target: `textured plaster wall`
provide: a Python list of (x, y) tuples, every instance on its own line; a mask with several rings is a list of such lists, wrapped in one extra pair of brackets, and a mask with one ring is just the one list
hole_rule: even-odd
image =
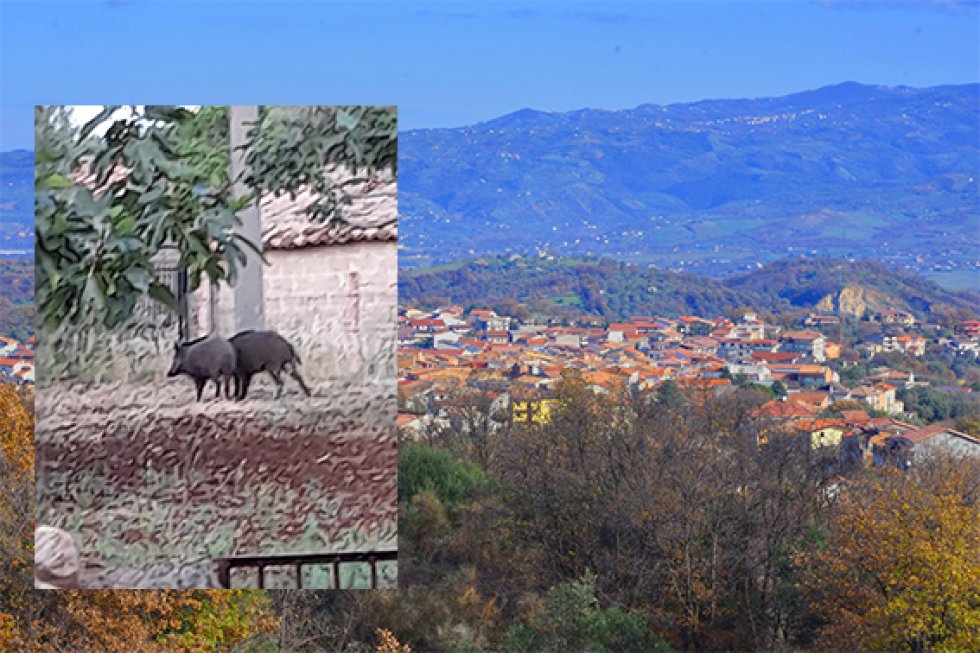
[[(364, 242), (358, 243), (265, 252), (270, 264), (263, 271), (266, 328), (276, 329), (295, 346), (301, 358), (303, 370), (314, 380), (335, 380), (357, 385), (393, 382), (396, 372), (397, 248), (395, 242)], [(234, 295), (230, 288), (221, 287), (216, 314), (219, 333), (227, 337), (234, 334)], [(208, 286), (195, 293), (192, 303), (192, 321), (195, 333), (201, 335), (208, 332)]]

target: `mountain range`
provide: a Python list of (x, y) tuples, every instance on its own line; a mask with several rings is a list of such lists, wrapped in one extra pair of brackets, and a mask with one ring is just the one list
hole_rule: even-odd
[[(953, 288), (980, 286), (980, 120), (980, 84), (921, 88), (871, 86), (850, 82), (781, 97), (642, 106), (622, 111), (585, 109), (560, 114), (524, 109), (484, 123), (459, 128), (407, 130), (399, 133), (400, 267), (417, 268), (484, 255), (513, 253), (605, 257), (720, 278), (795, 254), (877, 260), (923, 274)], [(0, 152), (0, 251), (33, 252), (33, 152)]]
[(34, 157), (32, 151), (24, 150), (0, 152), (0, 256), (33, 256), (34, 246), (33, 193)]
[(528, 109), (463, 128), (411, 130), (400, 133), (399, 174), (402, 266), (421, 266), (489, 253), (549, 253), (559, 255), (593, 255), (688, 270), (719, 277), (798, 253), (877, 259), (923, 273), (960, 272), (960, 281), (975, 279), (980, 257), (977, 177), (980, 172), (978, 117), (980, 84), (923, 88), (869, 86), (850, 82), (782, 97), (642, 106), (622, 111), (583, 110), (551, 114)]

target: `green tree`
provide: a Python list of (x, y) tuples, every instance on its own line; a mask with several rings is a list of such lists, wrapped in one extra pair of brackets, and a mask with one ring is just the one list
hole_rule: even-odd
[(648, 628), (641, 612), (623, 611), (616, 607), (601, 608), (595, 590), (595, 575), (587, 571), (580, 579), (555, 586), (546, 596), (542, 613), (530, 619), (526, 624), (519, 622), (512, 624), (506, 633), (505, 650), (517, 652), (532, 651), (591, 651), (595, 653), (628, 651), (656, 653), (670, 651), (666, 643)]
[(684, 398), (676, 382), (669, 379), (660, 384), (656, 393), (656, 400), (659, 405), (666, 408), (675, 409), (683, 406)]
[(788, 394), (786, 386), (781, 382), (783, 381), (775, 380), (770, 387), (770, 388), (776, 397), (786, 397)]
[(139, 298), (145, 294), (175, 309), (176, 301), (168, 287), (157, 278), (151, 259), (166, 246), (174, 246), (181, 252), (180, 266), (188, 272), (192, 290), (205, 275), (212, 281), (235, 281), (238, 266), (244, 261), (243, 247), (252, 245), (233, 231), (239, 222), (234, 213), (240, 205), (226, 193), (200, 193), (200, 186), (209, 181), (202, 170), (183, 161), (178, 151), (177, 123), (184, 110), (168, 107), (147, 107), (141, 116), (134, 109), (128, 117), (113, 119), (103, 139), (90, 136), (95, 129), (106, 124), (119, 107), (108, 106), (79, 130), (72, 127), (64, 110), (38, 106), (35, 116), (36, 151), (35, 162), (36, 281), (38, 309), (44, 328), (50, 332), (66, 321), (76, 325), (100, 322), (111, 328), (130, 316)]
[[(155, 273), (150, 259), (165, 247), (177, 248), (180, 268), (188, 272), (191, 291), (204, 280), (235, 284), (239, 267), (246, 262), (244, 248), (256, 248), (236, 232), (241, 223), (235, 214), (263, 191), (294, 194), (305, 186), (319, 199), (307, 209), (312, 220), (343, 220), (346, 195), (324, 171), (331, 165), (357, 171), (396, 170), (396, 115), (393, 107), (346, 107), (262, 108), (258, 123), (251, 126), (247, 148), (248, 174), (242, 179), (250, 190), (244, 197), (234, 197), (227, 169), (229, 154), (227, 112), (223, 107), (206, 108), (196, 113), (176, 107), (148, 106), (140, 113), (134, 106), (126, 117), (114, 116), (120, 107), (108, 106), (81, 128), (72, 127), (66, 108), (38, 107), (36, 111), (35, 212), (37, 237), (36, 276), (38, 309), (45, 329), (50, 332), (67, 321), (75, 325), (101, 323), (110, 328), (126, 320), (144, 294), (173, 308), (176, 300)], [(106, 128), (104, 137), (93, 136), (98, 128)]]
[(486, 474), (478, 467), (472, 463), (457, 461), (450, 452), (427, 444), (409, 443), (401, 446), (399, 452), (398, 494), (400, 502), (407, 502), (421, 493), (431, 491), (444, 504), (455, 504), (468, 497), (487, 482)]

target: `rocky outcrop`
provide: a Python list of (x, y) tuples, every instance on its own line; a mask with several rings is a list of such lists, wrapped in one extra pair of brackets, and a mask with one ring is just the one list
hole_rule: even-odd
[(836, 294), (832, 293), (825, 296), (819, 301), (816, 307), (817, 311), (834, 313), (861, 318), (871, 313), (886, 309), (892, 309), (897, 308), (894, 300), (877, 290), (858, 285), (848, 285)]

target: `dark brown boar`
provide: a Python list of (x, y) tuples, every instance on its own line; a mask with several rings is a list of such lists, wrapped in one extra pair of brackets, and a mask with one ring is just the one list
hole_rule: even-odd
[(259, 331), (249, 330), (238, 333), (229, 340), (236, 354), (236, 397), (239, 401), (245, 398), (252, 376), (263, 371), (269, 372), (277, 385), (277, 399), (282, 396), (284, 389), (284, 382), (280, 374), (288, 367), (288, 372), (298, 383), (308, 397), (311, 392), (299, 374), (297, 367), (300, 360), (291, 344), (275, 331), (267, 330)]
[(209, 380), (214, 380), (216, 389), (215, 398), (221, 397), (221, 380), (225, 381), (226, 397), (231, 397), (231, 379), (235, 377), (236, 367), (235, 348), (227, 341), (216, 334), (212, 334), (192, 341), (176, 344), (174, 359), (168, 376), (172, 377), (183, 373), (193, 378), (196, 384), (197, 400), (201, 400), (203, 389)]

